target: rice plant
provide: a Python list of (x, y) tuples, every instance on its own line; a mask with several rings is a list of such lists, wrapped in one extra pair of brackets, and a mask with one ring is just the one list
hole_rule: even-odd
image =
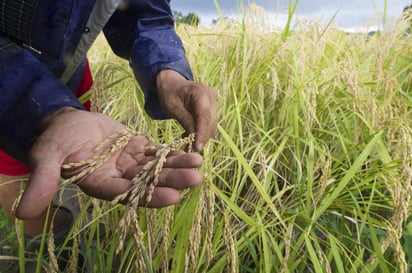
[[(81, 220), (88, 217), (86, 211), (92, 214), (86, 226), (76, 225), (69, 237), (86, 243), (86, 263), (93, 272), (312, 272), (408, 272), (412, 267), (412, 220), (410, 216), (412, 139), (411, 114), (412, 105), (411, 36), (404, 35), (405, 23), (399, 22), (389, 31), (373, 36), (362, 34), (348, 34), (333, 27), (333, 22), (326, 26), (312, 22), (303, 22), (294, 30), (288, 27), (282, 32), (270, 31), (258, 24), (250, 12), (239, 22), (222, 22), (210, 28), (193, 28), (182, 25), (177, 29), (185, 44), (187, 54), (197, 79), (208, 83), (219, 91), (219, 115), (218, 134), (205, 146), (203, 167), (204, 183), (200, 188), (182, 192), (182, 202), (176, 206), (156, 210), (139, 208), (140, 244), (134, 244), (132, 238), (116, 255), (116, 248), (121, 240), (118, 225), (125, 212), (124, 206), (91, 199), (81, 194), (82, 211)], [(181, 136), (182, 130), (175, 121), (153, 121), (143, 112), (143, 98), (127, 64), (112, 54), (101, 36), (89, 55), (96, 82), (90, 96), (97, 109), (140, 131), (147, 132), (158, 142), (169, 142)], [(94, 241), (102, 224), (107, 232), (103, 238)]]

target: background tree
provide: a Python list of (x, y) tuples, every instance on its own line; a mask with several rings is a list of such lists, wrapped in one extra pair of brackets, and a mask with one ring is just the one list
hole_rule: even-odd
[(200, 23), (200, 18), (196, 13), (192, 12), (188, 13), (187, 15), (183, 15), (183, 13), (178, 11), (173, 11), (173, 13), (175, 21), (176, 24), (180, 24), (182, 23), (190, 25), (195, 26), (197, 27)]
[(407, 20), (411, 21), (412, 19), (412, 4), (409, 5), (404, 7), (403, 12), (403, 17), (406, 21)]
[(402, 14), (402, 19), (405, 21), (409, 24), (409, 28), (406, 31), (406, 33), (411, 33), (412, 23), (412, 4), (409, 5), (404, 7)]

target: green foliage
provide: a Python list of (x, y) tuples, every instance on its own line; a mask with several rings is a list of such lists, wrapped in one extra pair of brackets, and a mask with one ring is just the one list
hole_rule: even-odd
[[(411, 37), (404, 35), (401, 27), (370, 37), (363, 34), (349, 35), (333, 28), (309, 23), (296, 30), (285, 28), (282, 33), (269, 32), (245, 17), (241, 24), (217, 25), (212, 29), (178, 27), (197, 80), (205, 82), (218, 90), (219, 125), (217, 135), (205, 146), (203, 168), (204, 182), (202, 187), (182, 193), (182, 202), (172, 208), (156, 210), (141, 208), (139, 225), (144, 234), (142, 245), (135, 245), (132, 238), (118, 256), (113, 252), (118, 242), (117, 225), (123, 210), (121, 206), (112, 207), (106, 202), (88, 201), (86, 208), (93, 208), (94, 219), (86, 233), (95, 230), (98, 222), (103, 222), (110, 236), (100, 244), (100, 252), (94, 254), (95, 272), (107, 272), (127, 269), (133, 272), (361, 272), (405, 272), (412, 267), (410, 201), (411, 195), (412, 129), (410, 119), (412, 100), (410, 71), (412, 54)], [(107, 53), (107, 46), (97, 42), (91, 53), (91, 64), (96, 74), (96, 83), (92, 99), (100, 104), (100, 110), (143, 132), (149, 132), (158, 142), (171, 140), (182, 135), (182, 129), (173, 121), (151, 121), (145, 114), (142, 107), (143, 100), (126, 62), (121, 62)], [(144, 264), (135, 264), (139, 256)]]
[[(197, 79), (208, 83), (219, 91), (219, 122), (218, 133), (204, 149), (204, 183), (201, 188), (185, 194), (181, 203), (173, 209), (173, 219), (169, 221), (165, 210), (151, 211), (141, 209), (141, 227), (145, 235), (143, 254), (138, 252), (132, 243), (122, 255), (122, 263), (129, 268), (137, 268), (133, 261), (137, 255), (142, 255), (146, 262), (144, 270), (179, 272), (399, 272), (410, 265), (408, 206), (410, 198), (409, 177), (412, 148), (412, 131), (410, 125), (410, 38), (396, 30), (371, 37), (360, 34), (349, 35), (329, 27), (310, 24), (298, 31), (284, 30), (281, 34), (270, 32), (257, 32), (258, 27), (245, 18), (241, 24), (218, 25), (212, 30), (178, 28)], [(182, 131), (174, 121), (155, 122), (146, 118), (141, 107), (141, 97), (136, 97), (138, 86), (133, 83), (126, 64), (115, 66), (96, 63), (106, 95), (105, 112), (156, 137), (159, 131), (166, 142), (181, 135)], [(163, 237), (165, 225), (171, 230), (165, 248)], [(122, 213), (121, 207), (117, 207), (109, 214), (116, 215)], [(403, 240), (389, 237), (394, 232)], [(403, 234), (403, 222), (408, 228)]]
[(200, 18), (196, 13), (192, 12), (188, 13), (187, 15), (183, 15), (181, 12), (177, 11), (173, 11), (173, 15), (175, 20), (175, 22), (177, 25), (181, 24), (185, 24), (197, 27), (200, 23)]

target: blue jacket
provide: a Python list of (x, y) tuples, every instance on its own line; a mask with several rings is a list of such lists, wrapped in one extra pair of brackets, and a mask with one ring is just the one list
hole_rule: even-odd
[(1, 149), (25, 162), (33, 141), (35, 129), (40, 120), (48, 114), (62, 107), (69, 106), (81, 109), (83, 108), (73, 93), (81, 78), (84, 70), (84, 62), (87, 51), (98, 34), (103, 31), (111, 47), (116, 54), (128, 60), (145, 95), (145, 109), (152, 118), (159, 119), (167, 118), (160, 108), (156, 92), (155, 79), (160, 70), (169, 69), (177, 71), (191, 81), (193, 77), (181, 41), (174, 31), (173, 19), (168, 0), (129, 0), (127, 5), (121, 4), (119, 0), (96, 1), (92, 0), (0, 0), (0, 149)]

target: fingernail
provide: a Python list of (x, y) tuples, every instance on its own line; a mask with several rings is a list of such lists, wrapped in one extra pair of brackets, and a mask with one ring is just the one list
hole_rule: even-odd
[(197, 150), (200, 151), (203, 149), (204, 145), (203, 143), (199, 143), (197, 146)]

